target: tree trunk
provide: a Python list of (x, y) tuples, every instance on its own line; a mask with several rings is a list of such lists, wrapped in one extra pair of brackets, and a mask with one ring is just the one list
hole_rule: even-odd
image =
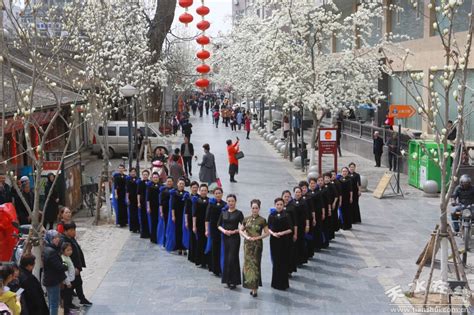
[[(148, 32), (149, 43), (151, 51), (155, 53), (152, 60), (152, 64), (156, 63), (160, 58), (164, 41), (171, 27), (174, 17), (177, 0), (157, 0), (157, 4), (155, 14), (153, 18), (150, 22), (150, 28)], [(151, 109), (148, 113), (151, 117), (152, 120), (159, 121), (159, 113), (161, 113), (162, 97), (161, 86), (157, 86), (151, 90), (150, 94), (151, 106), (152, 110), (157, 110), (152, 112)], [(153, 113), (158, 113), (158, 117), (153, 117)]]

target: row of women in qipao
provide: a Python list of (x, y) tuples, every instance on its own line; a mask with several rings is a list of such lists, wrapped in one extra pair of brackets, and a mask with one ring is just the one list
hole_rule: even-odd
[(344, 167), (339, 175), (334, 171), (323, 176), (300, 182), (298, 186), (293, 188), (293, 193), (287, 190), (283, 191), (281, 197), (275, 199), (275, 207), (271, 209), (268, 222), (260, 214), (260, 201), (256, 199), (251, 202), (251, 215), (246, 218), (236, 207), (237, 197), (231, 194), (223, 201), (223, 189), (217, 188), (213, 193), (213, 197), (208, 197), (208, 185), (195, 182), (190, 183), (190, 192), (185, 191), (185, 178), (179, 178), (174, 189), (174, 181), (170, 176), (163, 184), (158, 173), (153, 173), (150, 181), (148, 169), (142, 172), (142, 178), (138, 179), (133, 169), (125, 180), (129, 222), (131, 231), (140, 231), (141, 238), (150, 238), (151, 242), (162, 245), (169, 251), (177, 250), (179, 254), (187, 254), (188, 260), (222, 278), (222, 282), (233, 288), (241, 283), (239, 253), (241, 236), (244, 237), (244, 253), (245, 260), (242, 272), (244, 287), (251, 289), (251, 296), (257, 296), (257, 290), (261, 283), (260, 267), (263, 247), (262, 239), (270, 235), (270, 245), (273, 268), (272, 287), (283, 290), (289, 287), (289, 278), (293, 272), (297, 272), (297, 267), (308, 262), (315, 252), (327, 247), (339, 228), (350, 229), (353, 223), (361, 223), (358, 202), (360, 182), (360, 176), (355, 171), (355, 164), (351, 163), (349, 167)]

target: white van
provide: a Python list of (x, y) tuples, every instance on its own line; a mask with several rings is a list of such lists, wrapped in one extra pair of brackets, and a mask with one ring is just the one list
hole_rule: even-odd
[[(109, 158), (119, 154), (124, 155), (128, 155), (128, 143), (129, 129), (127, 121), (109, 121), (107, 127)], [(171, 150), (171, 142), (166, 139), (155, 127), (148, 124), (148, 137), (153, 151), (157, 147), (163, 147), (167, 153)], [(103, 125), (97, 125), (93, 140), (92, 153), (100, 155), (102, 154), (99, 140), (95, 137), (102, 137), (101, 141), (105, 141), (104, 136), (105, 134)], [(141, 132), (141, 134), (145, 137), (145, 122), (137, 122), (137, 127)], [(134, 122), (132, 122), (132, 141), (134, 140)], [(132, 150), (134, 143), (132, 143)]]

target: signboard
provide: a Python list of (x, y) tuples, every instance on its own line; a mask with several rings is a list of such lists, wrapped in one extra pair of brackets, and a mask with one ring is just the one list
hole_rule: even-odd
[(60, 167), (61, 162), (59, 161), (44, 161), (43, 164), (43, 170), (53, 170), (55, 171), (61, 168)]
[(337, 128), (320, 128), (319, 132), (318, 143), (318, 160), (319, 174), (322, 174), (322, 156), (330, 154), (334, 156), (334, 169), (337, 169)]
[(404, 119), (409, 118), (415, 115), (416, 111), (414, 107), (410, 105), (395, 105), (391, 104), (389, 108), (389, 116), (392, 117), (399, 119)]
[(376, 198), (381, 199), (386, 189), (390, 183), (391, 179), (393, 175), (392, 173), (386, 172), (382, 177), (373, 193), (373, 196)]

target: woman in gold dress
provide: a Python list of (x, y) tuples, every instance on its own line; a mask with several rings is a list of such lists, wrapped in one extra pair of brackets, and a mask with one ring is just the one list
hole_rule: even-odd
[(243, 277), (243, 287), (251, 289), (250, 295), (257, 298), (257, 293), (258, 287), (262, 285), (261, 276), (261, 261), (263, 246), (262, 238), (268, 237), (269, 233), (266, 220), (259, 215), (261, 202), (257, 199), (251, 200), (251, 216), (245, 218), (241, 227), (241, 234), (244, 238), (244, 254)]

